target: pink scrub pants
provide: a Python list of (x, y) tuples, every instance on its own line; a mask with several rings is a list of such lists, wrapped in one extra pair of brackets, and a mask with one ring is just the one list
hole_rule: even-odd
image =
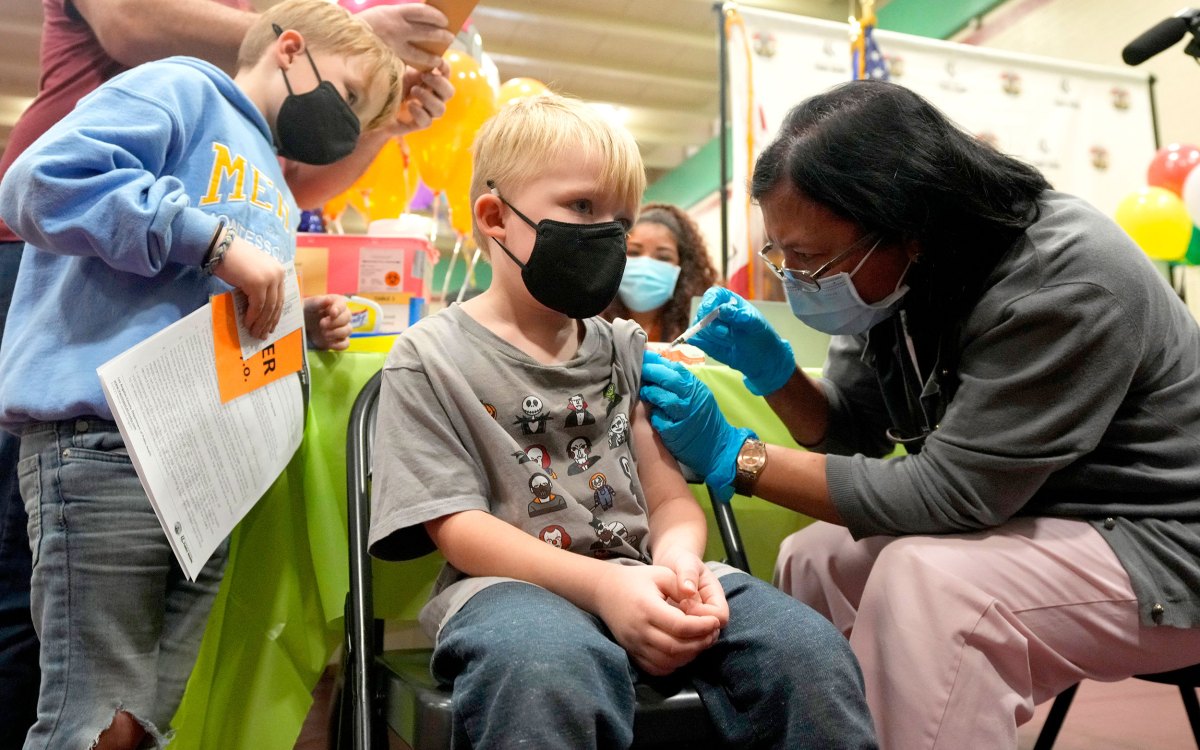
[(1084, 678), (1111, 682), (1136, 674), (1170, 670), (1200, 662), (1200, 629), (1141, 626), (1130, 580), (1106, 541), (1084, 521), (1050, 518), (1020, 518), (983, 533), (932, 536), (872, 537), (855, 542), (844, 527), (819, 522), (785, 539), (775, 569), (775, 584), (829, 618), (848, 638), (864, 672), (867, 700), (884, 750), (1017, 748), (1017, 727), (1031, 718), (1035, 706)]

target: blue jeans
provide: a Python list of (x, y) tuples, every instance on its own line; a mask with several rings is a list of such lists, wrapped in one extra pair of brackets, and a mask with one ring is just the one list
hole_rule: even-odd
[[(444, 625), (430, 666), (436, 679), (453, 687), (454, 747), (492, 748), (513, 747), (628, 748), (632, 742), (637, 671), (601, 621), (562, 598), (534, 585), (512, 582), (494, 585), (476, 595)], [(721, 577), (730, 608), (731, 618), (716, 644), (676, 674), (694, 684), (724, 744), (729, 747), (851, 749), (877, 747), (859, 668), (845, 638), (817, 613), (767, 584), (742, 572)]]
[[(27, 731), (34, 721), (40, 676), (38, 669), (38, 640), (31, 620), (29, 595), (31, 564), (26, 515), (19, 493), (16, 473), (20, 440), (15, 436), (0, 429), (0, 704), (4, 717), (0, 724), (0, 750), (15, 750), (22, 746)], [(0, 342), (24, 245), (20, 242), (0, 243)]]
[(31, 608), (41, 642), (41, 680), (37, 720), (26, 739), (25, 750), (90, 747), (118, 710), (129, 712), (145, 727), (154, 747), (161, 746), (163, 733), (178, 706), (198, 651), (209, 610), (218, 590), (228, 547), (223, 543), (193, 583), (185, 579), (113, 423), (93, 418), (29, 426), (22, 435), (18, 477), (28, 516), (33, 565)]

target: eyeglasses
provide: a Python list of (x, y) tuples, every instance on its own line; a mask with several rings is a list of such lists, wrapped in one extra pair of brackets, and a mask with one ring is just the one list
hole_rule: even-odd
[(874, 251), (882, 239), (873, 234), (866, 234), (845, 250), (813, 271), (791, 269), (784, 267), (785, 258), (782, 250), (775, 248), (773, 243), (767, 242), (759, 252), (759, 256), (770, 268), (775, 275), (782, 280), (791, 281), (800, 285), (807, 291), (815, 292), (821, 288), (818, 278), (837, 263), (866, 244), (866, 242), (874, 238), (874, 242), (864, 257)]

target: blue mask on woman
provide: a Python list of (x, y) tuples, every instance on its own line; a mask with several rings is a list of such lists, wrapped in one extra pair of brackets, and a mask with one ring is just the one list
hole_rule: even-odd
[(658, 309), (668, 302), (674, 293), (681, 270), (680, 266), (646, 256), (628, 257), (619, 288), (619, 296), (626, 308), (635, 313), (642, 313)]
[(855, 335), (863, 333), (892, 315), (899, 306), (909, 287), (903, 283), (907, 273), (907, 266), (892, 294), (871, 305), (861, 299), (852, 281), (853, 277), (874, 251), (874, 246), (851, 272), (842, 272), (820, 279), (820, 288), (814, 291), (784, 277), (783, 282), (786, 296), (793, 314), (811, 328), (832, 335)]

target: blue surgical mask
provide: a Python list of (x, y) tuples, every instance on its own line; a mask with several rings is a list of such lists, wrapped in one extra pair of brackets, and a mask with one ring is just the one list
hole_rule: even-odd
[(909, 288), (904, 282), (907, 272), (906, 268), (892, 293), (877, 303), (869, 304), (861, 299), (852, 281), (853, 277), (874, 251), (874, 246), (852, 271), (839, 273), (820, 279), (820, 289), (812, 291), (788, 279), (783, 279), (786, 296), (793, 314), (811, 328), (832, 335), (855, 335), (863, 333), (894, 314)]
[(668, 302), (674, 293), (681, 270), (680, 266), (646, 256), (627, 257), (625, 269), (620, 283), (619, 295), (622, 302), (631, 312), (642, 313), (658, 309)]

